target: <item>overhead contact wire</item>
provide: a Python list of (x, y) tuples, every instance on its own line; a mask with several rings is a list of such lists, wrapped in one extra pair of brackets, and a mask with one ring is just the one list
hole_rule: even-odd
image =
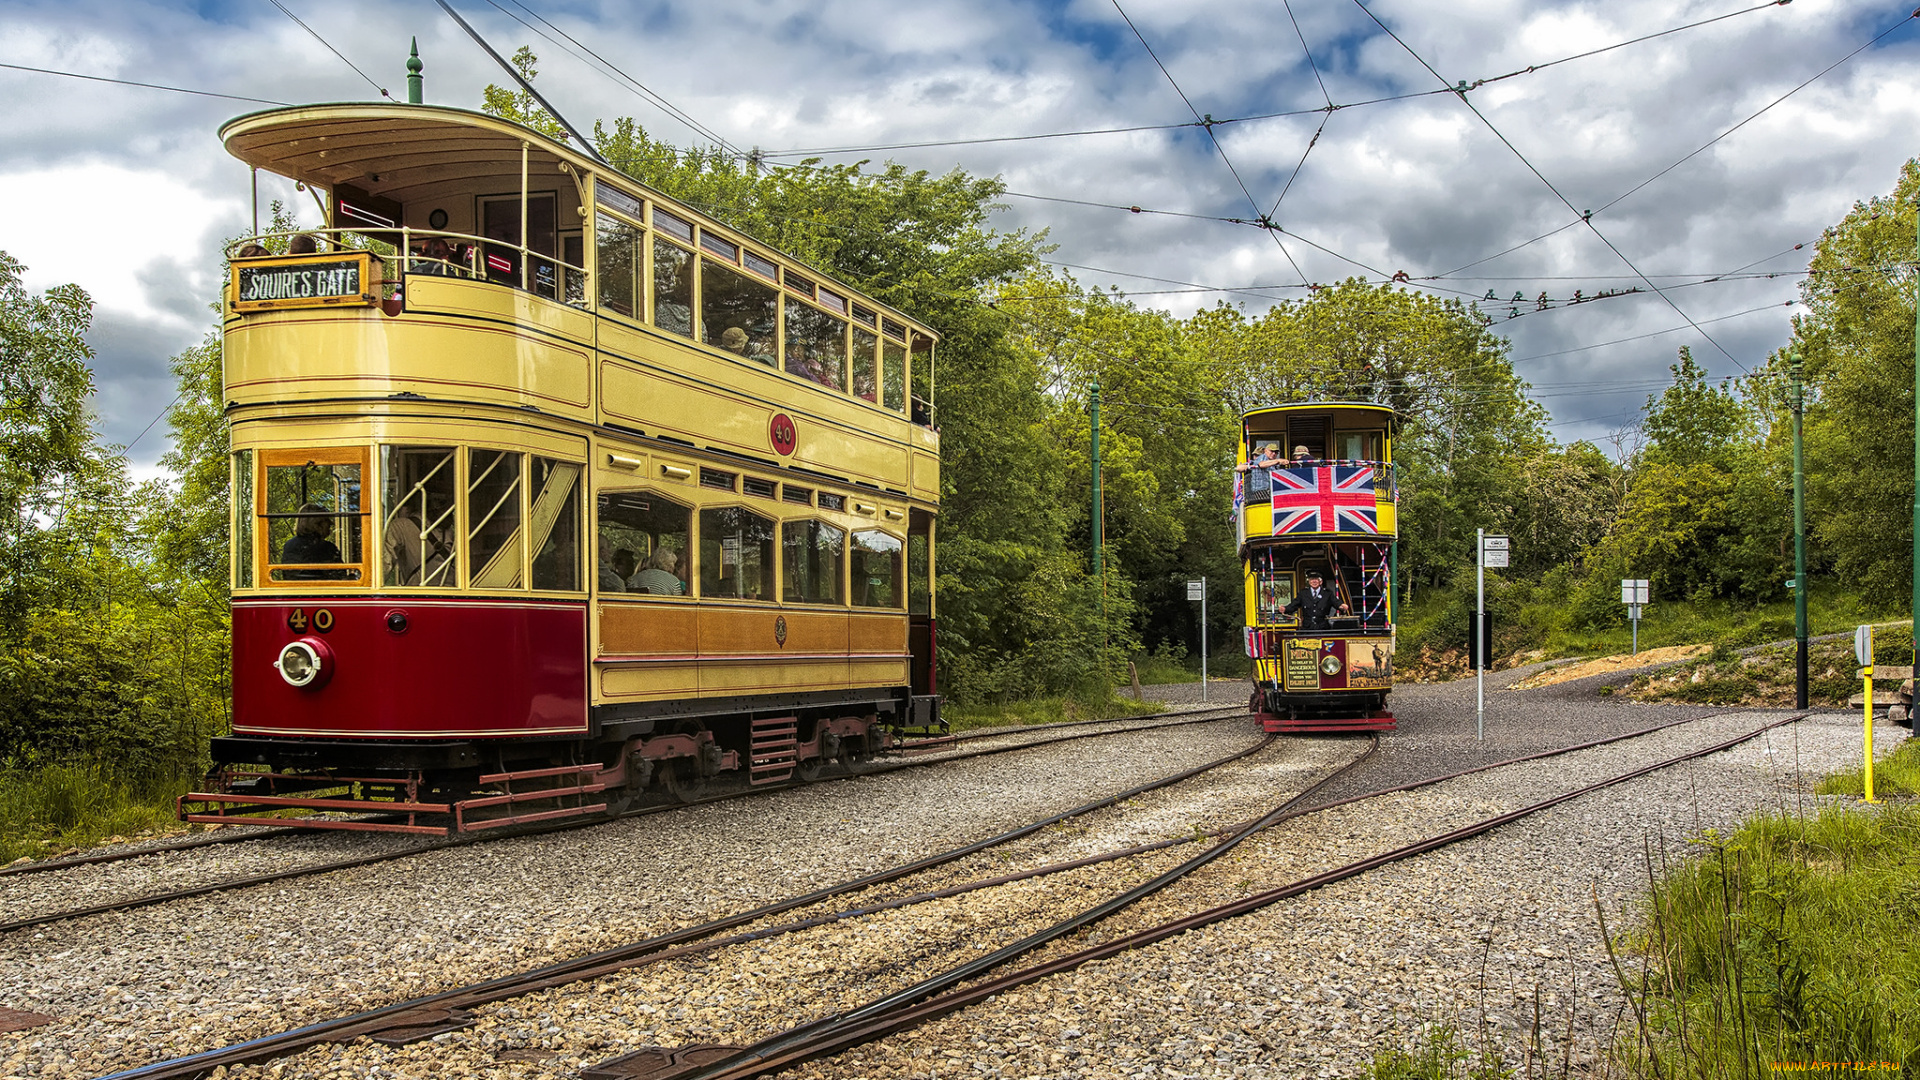
[(387, 90), (383, 88), (310, 26), (303, 21), (279, 0), (269, 0), (269, 2), (331, 52), (370, 85), (381, 96), (391, 100), (391, 96)]

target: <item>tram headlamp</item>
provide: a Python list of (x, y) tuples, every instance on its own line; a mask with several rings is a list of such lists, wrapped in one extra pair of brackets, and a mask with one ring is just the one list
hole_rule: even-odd
[(1328, 676), (1334, 676), (1339, 674), (1343, 667), (1341, 659), (1337, 656), (1332, 654), (1326, 654), (1322, 659), (1320, 666), (1323, 673)]
[(296, 688), (317, 689), (330, 679), (333, 669), (331, 650), (323, 643), (313, 639), (301, 639), (288, 644), (281, 651), (273, 665), (288, 684)]

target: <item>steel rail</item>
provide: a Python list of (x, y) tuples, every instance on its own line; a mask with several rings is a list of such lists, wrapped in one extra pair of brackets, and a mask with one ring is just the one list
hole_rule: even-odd
[[(1122, 907), (1114, 900), (987, 956), (860, 1007), (772, 1036), (727, 1059), (681, 1076), (676, 1080), (746, 1080), (835, 1053), (920, 1024), (1036, 980), (1256, 910), (1272, 903), (1474, 837), (1579, 797), (1737, 746), (1770, 730), (1806, 718), (1801, 712), (1720, 743), (1639, 768), (1394, 850), (1056, 958), (960, 990), (953, 987), (1021, 954)], [(1126, 895), (1149, 896), (1151, 882)]]
[(154, 1063), (116, 1073), (102, 1080), (149, 1080), (196, 1077), (220, 1067), (263, 1062), (319, 1044), (340, 1042), (407, 1024), (408, 1015), (479, 1005), (597, 976), (676, 946), (937, 867), (1032, 834), (1060, 822), (1169, 786), (1250, 756), (1275, 742), (1275, 736), (1265, 736), (1244, 750), (1099, 799), (970, 844), (744, 912), (626, 945), (468, 986), (433, 994), (182, 1058)]
[[(643, 807), (616, 816), (574, 819), (548, 826), (461, 837), (406, 849), (299, 867), (100, 904), (27, 917), (0, 923), (0, 934), (72, 919), (150, 906), (340, 870), (347, 870), (493, 840), (540, 835), (605, 824), (622, 819), (670, 813), (684, 808), (802, 787), (806, 784), (776, 786), (727, 792), (686, 804)], [(1110, 731), (1082, 732), (1053, 739), (1044, 739), (877, 766), (830, 779), (876, 776), (911, 768), (919, 768), (1091, 738), (1211, 722), (1213, 717), (1186, 716), (1170, 723), (1139, 725)], [(148, 853), (144, 851), (86, 860), (93, 863), (111, 862)], [(200, 846), (227, 838), (212, 838), (182, 847)], [(285, 828), (276, 834), (303, 831)], [(232, 841), (259, 837), (234, 837)]]
[[(130, 860), (163, 853), (270, 838), (283, 835), (305, 833), (303, 829), (270, 825), (271, 819), (261, 819), (258, 824), (237, 819), (226, 828), (242, 828), (251, 830), (240, 834), (209, 835), (129, 850), (37, 860), (0, 866), (0, 877), (29, 874)], [(1205, 706), (1132, 717), (1119, 717), (977, 730), (953, 736), (953, 743), (957, 743), (1038, 731), (1169, 717), (1192, 717), (1203, 713), (1244, 712), (1236, 706)], [(1136, 727), (1119, 729), (1112, 733), (1130, 730), (1150, 730), (1176, 724), (1144, 724)], [(876, 775), (886, 769), (875, 768), (867, 775)], [(602, 823), (610, 818), (594, 818), (591, 823)]]

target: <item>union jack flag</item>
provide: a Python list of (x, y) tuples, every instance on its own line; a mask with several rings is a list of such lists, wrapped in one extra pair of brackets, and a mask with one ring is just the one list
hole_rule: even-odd
[(1282, 468), (1272, 471), (1272, 497), (1273, 535), (1297, 533), (1348, 532), (1379, 533), (1374, 472), (1371, 466), (1336, 466)]

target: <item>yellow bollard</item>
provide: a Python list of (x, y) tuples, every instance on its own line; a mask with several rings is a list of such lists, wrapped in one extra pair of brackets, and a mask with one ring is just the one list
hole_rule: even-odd
[(1862, 668), (1865, 683), (1864, 728), (1864, 801), (1874, 804), (1873, 787), (1873, 739), (1872, 730), (1873, 708), (1873, 666), (1869, 664)]

